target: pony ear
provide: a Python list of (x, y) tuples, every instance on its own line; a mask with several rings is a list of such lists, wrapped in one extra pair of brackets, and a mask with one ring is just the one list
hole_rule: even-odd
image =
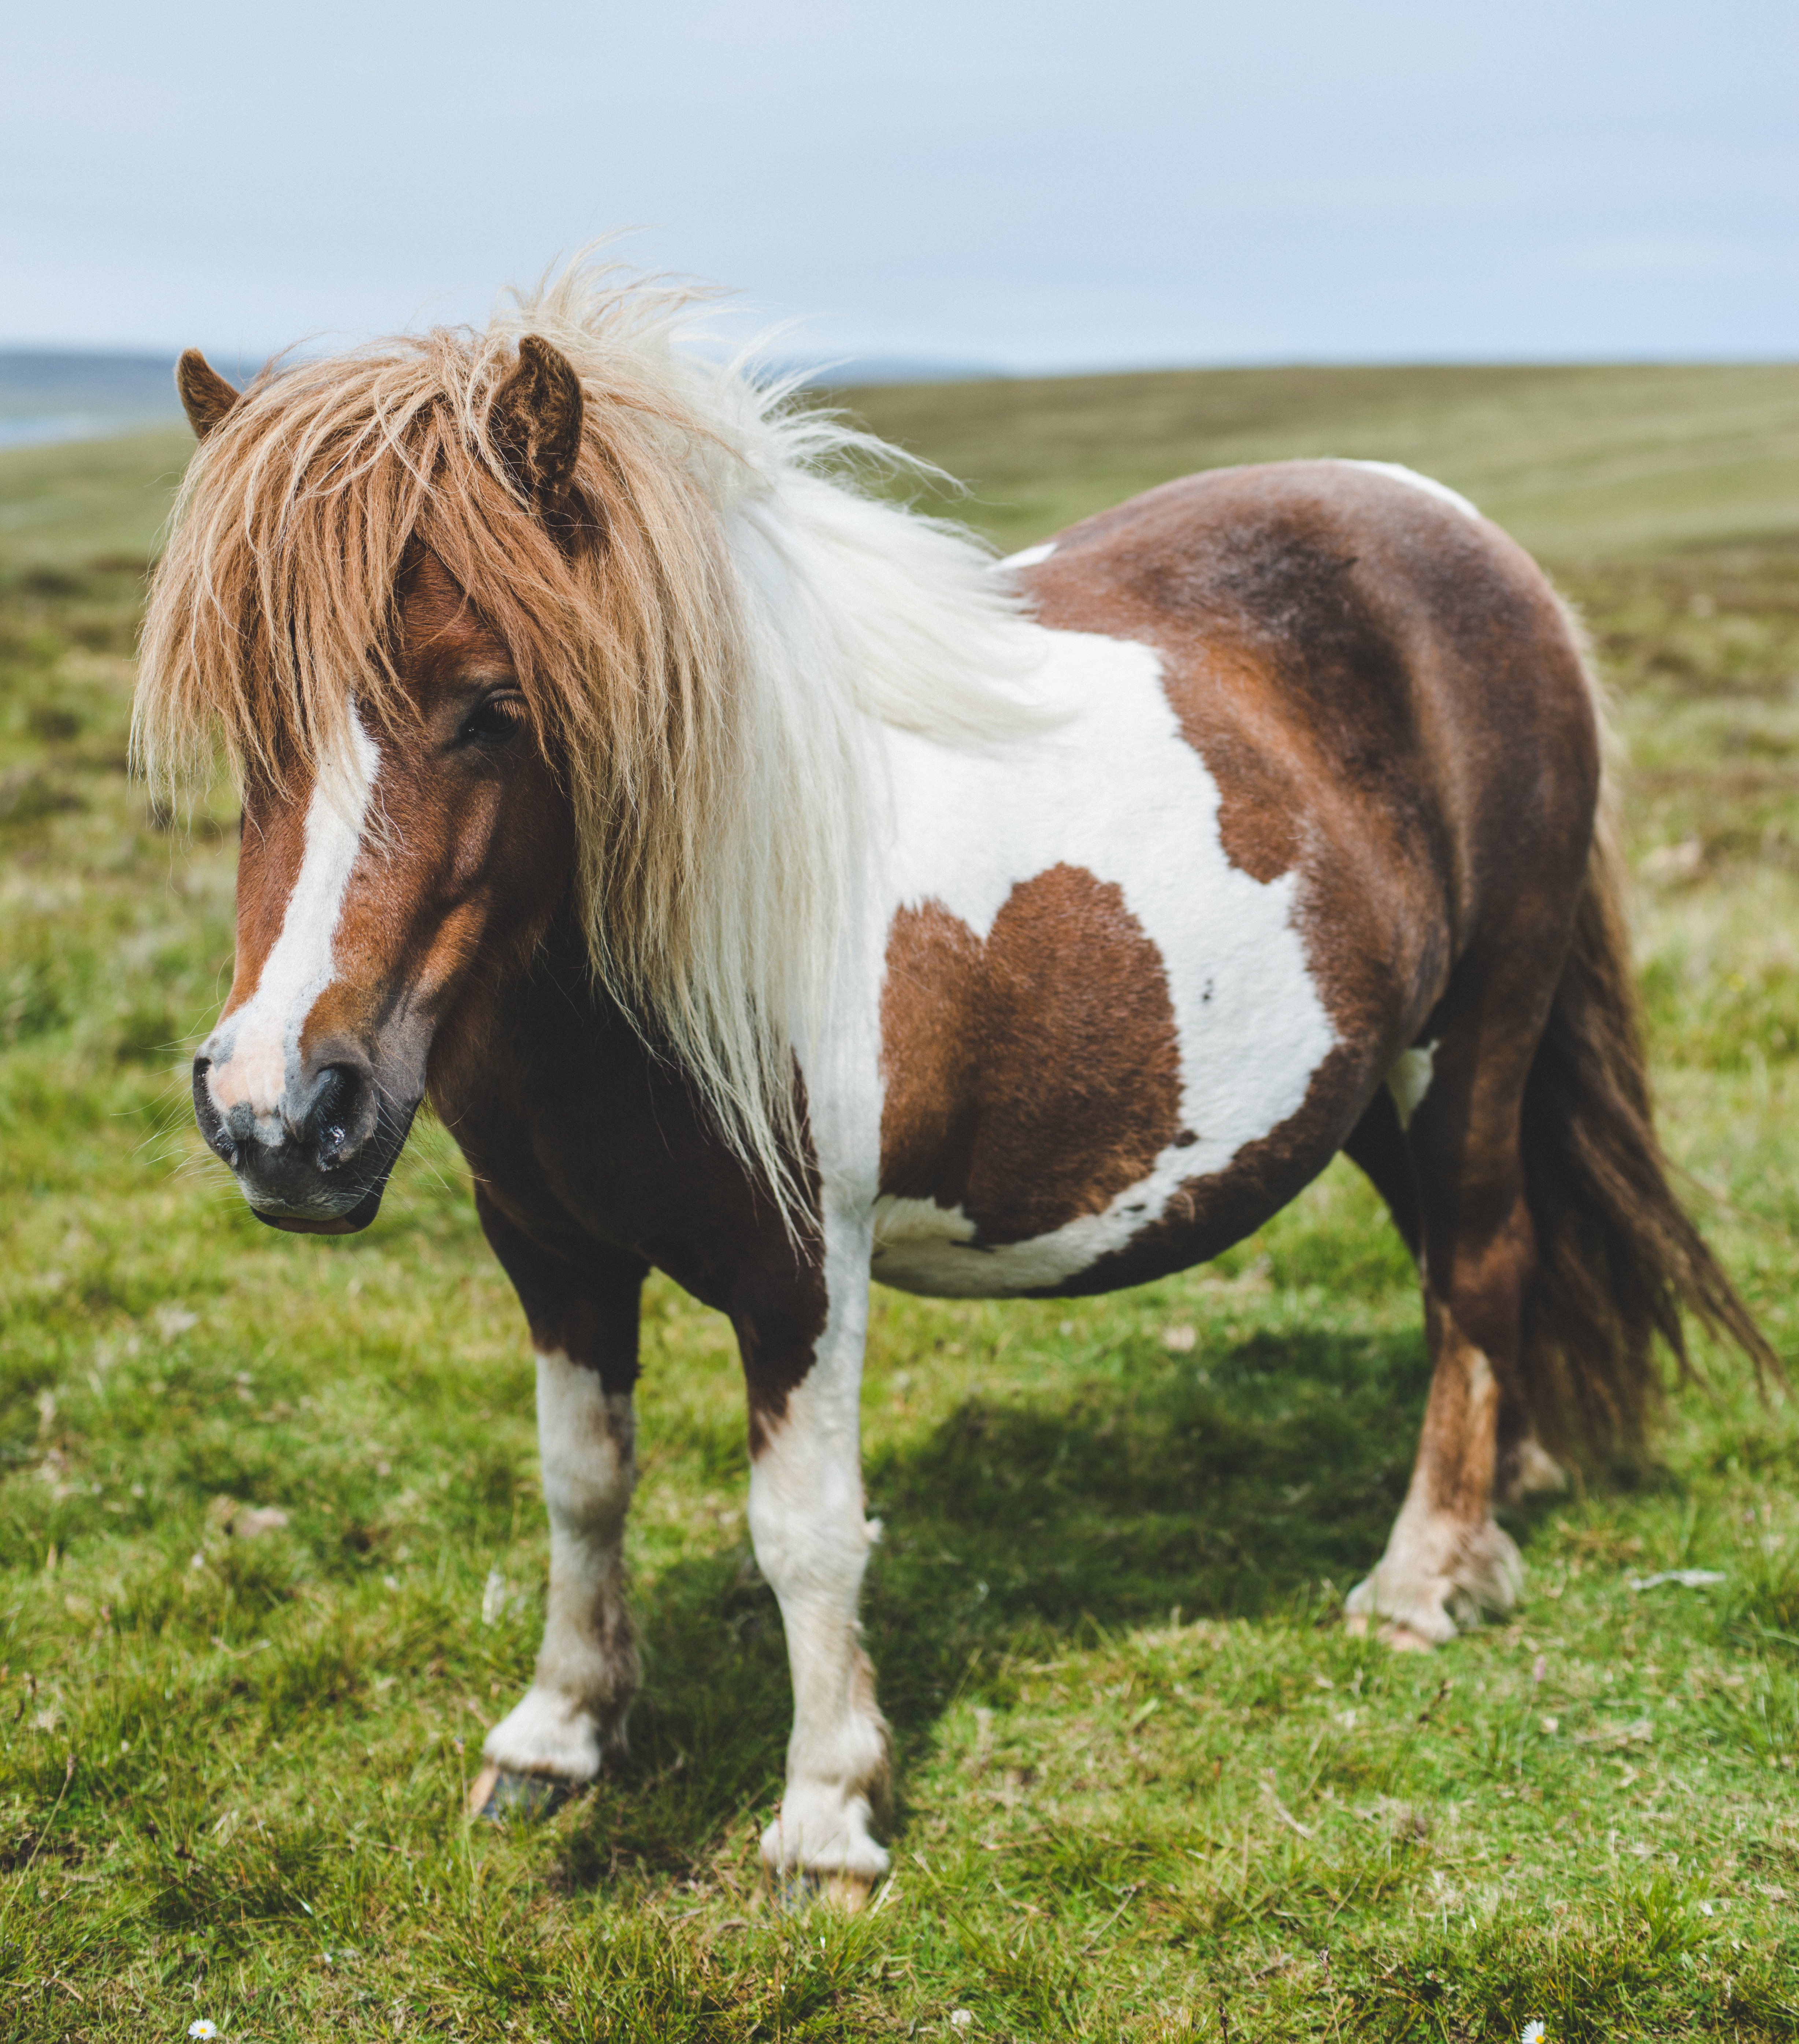
[(584, 405), (580, 380), (567, 358), (545, 340), (529, 333), (520, 339), (518, 361), (494, 394), (489, 415), (489, 435), (513, 482), (537, 510), (553, 523), (558, 521), (574, 478), (580, 449)]
[(198, 349), (190, 348), (182, 354), (175, 374), (177, 387), (185, 412), (198, 439), (203, 440), (238, 401), (240, 393), (211, 367)]

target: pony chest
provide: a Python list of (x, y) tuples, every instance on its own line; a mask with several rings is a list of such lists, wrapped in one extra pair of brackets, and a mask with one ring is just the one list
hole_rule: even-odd
[(1243, 1147), (1270, 1135), (1297, 1111), (1336, 1036), (1311, 967), (1297, 912), (1297, 874), (1260, 882), (1231, 864), (1219, 835), (1217, 784), (1168, 705), (1155, 651), (1129, 642), (1055, 634), (1055, 680), (1078, 706), (1066, 726), (1005, 751), (971, 755), (907, 740), (894, 747), (898, 840), (880, 989), (880, 1167), (874, 1275), (907, 1289), (975, 1296), (1040, 1289), (1068, 1280), (1165, 1218), (1191, 1181), (1224, 1171)]

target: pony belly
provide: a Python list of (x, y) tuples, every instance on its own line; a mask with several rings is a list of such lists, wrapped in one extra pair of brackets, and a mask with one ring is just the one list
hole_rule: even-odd
[[(1283, 1202), (1247, 1185), (1177, 1189), (1172, 1198), (1155, 1199), (1152, 1184), (1128, 1193), (1105, 1212), (1085, 1215), (1044, 1234), (1015, 1242), (982, 1242), (973, 1220), (962, 1208), (946, 1209), (928, 1200), (884, 1197), (876, 1204), (871, 1277), (880, 1284), (918, 1295), (941, 1297), (1002, 1298), (1107, 1291), (1171, 1274), (1208, 1260), (1261, 1226)], [(1309, 1176), (1329, 1160), (1327, 1154), (1314, 1158)]]
[(930, 1297), (1013, 1297), (1056, 1286), (1087, 1266), (1105, 1250), (1067, 1240), (1072, 1231), (1067, 1227), (1034, 1239), (1002, 1244), (978, 1243), (975, 1223), (961, 1208), (946, 1209), (929, 1201), (888, 1197), (877, 1202), (871, 1274), (877, 1282)]

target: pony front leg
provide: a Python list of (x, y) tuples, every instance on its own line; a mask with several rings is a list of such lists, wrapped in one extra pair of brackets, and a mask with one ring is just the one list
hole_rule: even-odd
[(549, 1582), (544, 1631), (531, 1688), (484, 1740), (485, 1769), (470, 1800), (483, 1808), (500, 1776), (525, 1776), (577, 1785), (597, 1775), (606, 1755), (625, 1752), (626, 1716), (639, 1681), (639, 1662), (625, 1600), (622, 1538), (634, 1481), (634, 1402), (641, 1265), (631, 1258), (588, 1254), (571, 1267), (527, 1241), (482, 1201), (482, 1219), (490, 1239), (520, 1293), (536, 1343), (536, 1399), (541, 1473), (550, 1531)]
[(536, 1357), (537, 1406), (541, 1474), (551, 1534), (546, 1623), (532, 1685), (521, 1701), (486, 1737), (483, 1758), (502, 1772), (584, 1783), (598, 1773), (605, 1754), (625, 1751), (625, 1717), (639, 1681), (639, 1663), (625, 1597), (622, 1537), (634, 1481), (634, 1413), (631, 1393), (607, 1393), (597, 1372), (559, 1352)]
[(884, 1798), (888, 1766), (887, 1728), (875, 1702), (872, 1669), (862, 1645), (856, 1610), (869, 1548), (879, 1531), (866, 1519), (859, 1454), (859, 1391), (867, 1312), (869, 1239), (852, 1228), (827, 1228), (824, 1327), (817, 1329), (817, 1305), (795, 1297), (770, 1313), (744, 1315), (738, 1322), (749, 1392), (752, 1458), (748, 1520), (758, 1562), (781, 1604), (794, 1685), (794, 1715), (782, 1809), (762, 1838), (762, 1856), (770, 1869), (823, 1875), (852, 1905), (888, 1868), (889, 1855), (870, 1834), (874, 1807)]

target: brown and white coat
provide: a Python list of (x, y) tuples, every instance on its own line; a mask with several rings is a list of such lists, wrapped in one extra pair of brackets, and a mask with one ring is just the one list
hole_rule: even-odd
[[(786, 1622), (796, 1696), (786, 1799), (763, 1844), (770, 1864), (867, 1883), (888, 1863), (873, 1835), (886, 1742), (855, 1616), (868, 1548), (857, 1412), (870, 1280), (959, 1297), (1098, 1293), (1187, 1268), (1257, 1228), (1346, 1147), (1376, 1181), (1420, 1262), (1435, 1372), (1415, 1477), (1386, 1554), (1349, 1602), (1401, 1642), (1432, 1643), (1519, 1591), (1519, 1558), (1491, 1513), (1497, 1488), (1543, 1465), (1535, 1436), (1633, 1424), (1646, 1399), (1647, 1335), (1691, 1304), (1753, 1347), (1759, 1339), (1660, 1179), (1597, 815), (1601, 739), (1593, 692), (1563, 610), (1528, 558), (1451, 492), (1397, 470), (1327, 461), (1224, 471), (1172, 483), (993, 567), (960, 541), (843, 491), (763, 442), (738, 494), (713, 491), (719, 571), (768, 657), (725, 677), (751, 704), (723, 754), (755, 786), (736, 859), (688, 878), (728, 892), (716, 941), (748, 924), (790, 949), (777, 1051), (791, 1096), (744, 1103), (746, 1060), (705, 1070), (674, 1001), (632, 1002), (595, 963), (592, 832), (504, 608), (417, 510), (394, 554), (390, 657), (344, 698), (334, 733), (248, 755), (237, 971), (225, 1015), (195, 1064), (201, 1125), (271, 1223), (328, 1232), (367, 1224), (417, 1101), (427, 1092), (472, 1165), (482, 1223), (531, 1324), (551, 1542), (548, 1617), (534, 1684), (486, 1740), (495, 1769), (579, 1781), (620, 1745), (637, 1671), (623, 1591), (640, 1286), (655, 1266), (733, 1320), (748, 1387), (752, 1537)], [(490, 375), (476, 451), (561, 548), (605, 485), (605, 339), (563, 303)], [(147, 656), (148, 729), (171, 720), (197, 583), (179, 560), (160, 586)], [(183, 384), (197, 426), (248, 442), (283, 415), (279, 382), (245, 402), (190, 357)], [(786, 870), (763, 859), (756, 834), (802, 844)], [(622, 509), (591, 512), (617, 561)]]

